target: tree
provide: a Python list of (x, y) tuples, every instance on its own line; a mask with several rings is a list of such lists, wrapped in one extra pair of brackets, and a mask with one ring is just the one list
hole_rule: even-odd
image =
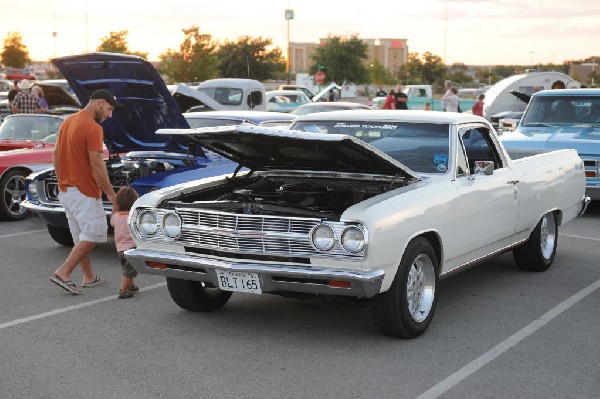
[(128, 34), (127, 29), (122, 31), (114, 32), (110, 32), (108, 36), (103, 37), (100, 44), (97, 48), (97, 51), (137, 55), (143, 58), (147, 58), (148, 53), (138, 52), (133, 52), (129, 50), (127, 40), (126, 38)]
[(270, 51), (266, 48), (272, 45), (272, 39), (264, 39), (261, 37), (254, 39), (248, 36), (238, 37), (238, 42), (225, 41), (217, 50), (216, 54), (219, 60), (219, 68), (222, 77), (229, 78), (247, 78), (259, 80), (275, 79), (277, 74), (285, 74), (285, 62), (283, 58), (281, 49), (277, 48)]
[(1, 63), (6, 66), (16, 68), (24, 68), (30, 61), (28, 49), (22, 42), (22, 35), (18, 32), (9, 32), (3, 41), (4, 43), (3, 51), (1, 55)]
[(219, 62), (216, 52), (216, 45), (211, 41), (212, 36), (208, 34), (200, 34), (199, 27), (193, 26), (187, 29), (181, 29), (185, 36), (185, 40), (181, 43), (179, 52), (169, 48), (165, 53), (159, 56), (161, 63), (158, 70), (169, 77), (176, 82), (187, 82), (202, 81), (208, 79), (219, 77)]
[(369, 74), (365, 63), (368, 58), (367, 51), (367, 44), (355, 35), (348, 37), (334, 36), (330, 36), (325, 44), (317, 47), (311, 58), (314, 63), (309, 69), (309, 73), (314, 74), (320, 70), (326, 71), (327, 80), (336, 82), (341, 84), (345, 81), (358, 84), (368, 82)]
[(422, 77), (424, 81), (428, 84), (442, 86), (445, 79), (445, 75), (447, 74), (447, 69), (445, 65), (442, 60), (442, 58), (429, 52), (425, 52), (422, 57), (423, 61)]
[(417, 83), (424, 83), (422, 80), (422, 74), (423, 64), (419, 57), (419, 53), (409, 53), (408, 55), (407, 62), (400, 67), (398, 74), (398, 78), (403, 77), (404, 84)]
[(397, 79), (379, 62), (376, 59), (369, 67), (369, 81), (379, 87), (383, 86), (394, 85), (397, 83)]

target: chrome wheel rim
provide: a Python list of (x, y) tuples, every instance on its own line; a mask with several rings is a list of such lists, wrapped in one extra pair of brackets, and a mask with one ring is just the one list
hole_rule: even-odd
[(408, 273), (406, 286), (407, 290), (407, 299), (408, 311), (412, 319), (416, 322), (421, 322), (427, 318), (431, 310), (433, 304), (435, 292), (435, 272), (432, 260), (426, 254), (420, 254), (413, 262)]
[(12, 176), (7, 182), (4, 188), (4, 201), (5, 207), (7, 211), (11, 216), (16, 217), (23, 215), (28, 209), (20, 205), (25, 198), (25, 185), (23, 177), (19, 176)]
[(551, 258), (556, 244), (556, 222), (553, 214), (545, 214), (541, 221), (540, 232), (540, 247), (542, 256), (547, 260)]

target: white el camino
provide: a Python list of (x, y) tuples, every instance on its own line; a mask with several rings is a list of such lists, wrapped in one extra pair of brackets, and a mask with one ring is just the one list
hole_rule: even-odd
[(427, 330), (436, 309), (438, 280), (499, 253), (512, 250), (518, 268), (543, 272), (553, 263), (557, 247), (557, 227), (583, 213), (587, 204), (583, 163), (574, 150), (559, 150), (512, 161), (486, 120), (473, 115), (424, 111), (363, 111), (357, 110), (312, 114), (299, 117), (288, 131), (255, 126), (222, 127), (186, 130), (165, 128), (158, 134), (182, 134), (241, 165), (233, 175), (209, 178), (159, 190), (140, 197), (130, 215), (130, 227), (138, 247), (125, 253), (139, 272), (165, 275), (172, 300), (184, 309), (207, 312), (223, 307), (235, 291), (313, 297), (317, 295), (369, 298), (374, 322), (385, 335), (412, 339)]

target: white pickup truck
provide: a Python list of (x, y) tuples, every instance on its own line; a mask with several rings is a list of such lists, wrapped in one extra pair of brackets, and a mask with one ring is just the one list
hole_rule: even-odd
[(159, 134), (185, 135), (213, 151), (239, 163), (238, 173), (186, 183), (146, 194), (137, 201), (130, 215), (130, 227), (137, 246), (125, 254), (139, 272), (166, 276), (170, 296), (180, 307), (193, 311), (212, 311), (224, 306), (234, 292), (267, 293), (295, 296), (339, 296), (369, 298), (374, 322), (383, 333), (394, 337), (413, 338), (427, 330), (435, 312), (439, 279), (511, 249), (518, 268), (543, 272), (553, 263), (558, 243), (558, 227), (584, 212), (587, 204), (583, 163), (574, 150), (560, 150), (511, 161), (486, 119), (466, 114), (419, 111), (364, 111), (356, 110), (301, 115), (288, 131), (246, 126), (193, 129), (164, 129)]

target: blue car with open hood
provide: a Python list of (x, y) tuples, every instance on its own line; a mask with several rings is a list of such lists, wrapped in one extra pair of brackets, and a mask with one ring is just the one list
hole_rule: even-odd
[[(99, 89), (109, 89), (125, 107), (114, 111), (112, 117), (103, 122), (104, 140), (109, 156), (105, 161), (110, 179), (116, 192), (121, 186), (132, 186), (141, 195), (157, 189), (200, 178), (233, 173), (238, 165), (196, 145), (190, 144), (179, 136), (155, 135), (157, 129), (172, 128), (190, 128), (189, 124), (155, 68), (147, 61), (140, 57), (128, 55), (107, 53), (89, 53), (58, 58), (52, 61), (69, 83), (81, 104), (87, 104), (91, 93)], [(61, 245), (73, 245), (64, 210), (58, 200), (58, 185), (53, 169), (47, 169), (30, 175), (26, 180), (26, 200), (23, 204), (44, 221), (52, 238)], [(111, 208), (111, 203), (105, 200), (105, 207), (108, 218)]]

